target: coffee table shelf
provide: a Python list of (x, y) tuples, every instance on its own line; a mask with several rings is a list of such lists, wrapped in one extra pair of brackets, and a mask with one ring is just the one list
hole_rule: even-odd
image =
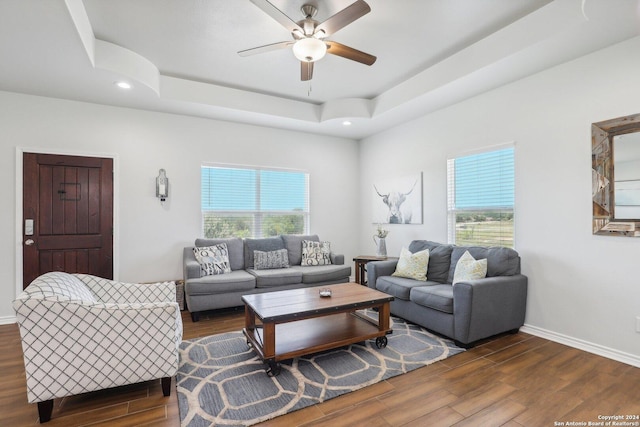
[[(285, 360), (296, 357), (371, 339), (386, 335), (388, 331), (380, 331), (377, 326), (364, 320), (355, 314), (347, 313), (341, 313), (328, 316), (302, 320), (290, 323), (276, 325), (276, 332), (275, 355), (273, 359), (277, 361)], [(249, 340), (261, 357), (265, 358), (261, 351), (264, 340), (263, 327), (255, 327), (253, 335)]]
[[(278, 362), (300, 356), (347, 345), (375, 338), (377, 347), (385, 347), (387, 340), (386, 335), (391, 333), (389, 303), (394, 297), (353, 283), (327, 286), (332, 292), (331, 298), (321, 298), (318, 294), (318, 289), (307, 289), (275, 292), (268, 294), (242, 296), (245, 303), (245, 327), (243, 331), (249, 344), (268, 365), (267, 371), (268, 375), (277, 375), (280, 370)], [(358, 310), (375, 307), (378, 311), (378, 320), (370, 318)]]

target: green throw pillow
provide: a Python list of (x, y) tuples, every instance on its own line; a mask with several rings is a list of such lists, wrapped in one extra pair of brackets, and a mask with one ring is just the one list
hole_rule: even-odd
[(427, 249), (414, 253), (412, 253), (407, 249), (403, 247), (395, 271), (392, 276), (409, 278), (422, 281), (427, 281), (427, 271), (429, 259), (429, 250)]
[(451, 284), (455, 284), (458, 282), (485, 278), (487, 273), (487, 259), (475, 260), (468, 250), (466, 251), (457, 262), (454, 274), (453, 283)]

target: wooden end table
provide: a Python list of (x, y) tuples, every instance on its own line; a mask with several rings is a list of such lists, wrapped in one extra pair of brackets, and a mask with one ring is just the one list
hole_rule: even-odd
[[(245, 327), (243, 331), (248, 343), (268, 365), (266, 372), (269, 376), (279, 375), (280, 369), (279, 361), (347, 345), (375, 338), (379, 349), (387, 346), (387, 334), (393, 333), (390, 327), (390, 303), (394, 298), (388, 294), (352, 283), (341, 284), (247, 295), (241, 296), (245, 306)], [(376, 308), (378, 312), (378, 321), (363, 315), (356, 310)], [(331, 297), (321, 297), (319, 291), (326, 288), (331, 291)]]
[(393, 257), (364, 255), (360, 255), (353, 258), (355, 265), (355, 282), (362, 285), (367, 285), (366, 272), (366, 264), (373, 261), (395, 260), (399, 259), (397, 257)]

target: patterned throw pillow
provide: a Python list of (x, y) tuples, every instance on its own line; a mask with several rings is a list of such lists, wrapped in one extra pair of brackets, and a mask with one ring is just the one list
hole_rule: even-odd
[(331, 251), (330, 246), (330, 242), (327, 241), (319, 242), (307, 240), (302, 240), (302, 255), (301, 266), (310, 266), (329, 265), (331, 264), (330, 253)]
[(457, 262), (455, 270), (452, 284), (456, 284), (458, 282), (485, 278), (487, 273), (487, 259), (475, 260), (467, 250)]
[(254, 250), (254, 269), (257, 270), (271, 269), (284, 268), (289, 268), (289, 262), (288, 253), (287, 249), (279, 249), (281, 250), (269, 251), (265, 252), (265, 251)]
[(204, 247), (193, 247), (194, 254), (201, 267), (201, 276), (215, 275), (229, 273), (231, 272), (228, 249), (226, 243), (222, 243), (216, 245)]
[(407, 249), (403, 247), (397, 264), (396, 269), (392, 276), (409, 278), (422, 281), (427, 281), (427, 272), (429, 260), (429, 250), (427, 249), (414, 253), (412, 253)]

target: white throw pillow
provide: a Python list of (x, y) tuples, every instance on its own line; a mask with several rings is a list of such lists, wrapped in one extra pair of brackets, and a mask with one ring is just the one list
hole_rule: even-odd
[(193, 249), (195, 257), (199, 263), (201, 268), (201, 276), (215, 275), (229, 273), (231, 272), (228, 250), (226, 243), (222, 243), (216, 245), (204, 247), (194, 247)]
[(463, 281), (486, 278), (487, 270), (487, 259), (475, 260), (468, 250), (458, 260), (454, 273), (453, 284)]
[(429, 258), (429, 250), (427, 249), (415, 253), (411, 253), (408, 249), (402, 247), (400, 255), (395, 271), (392, 276), (409, 278), (422, 281), (427, 281), (427, 273)]
[(301, 266), (308, 266), (331, 265), (330, 251), (331, 253), (330, 242), (327, 241), (319, 242), (307, 240), (302, 240), (302, 255)]

